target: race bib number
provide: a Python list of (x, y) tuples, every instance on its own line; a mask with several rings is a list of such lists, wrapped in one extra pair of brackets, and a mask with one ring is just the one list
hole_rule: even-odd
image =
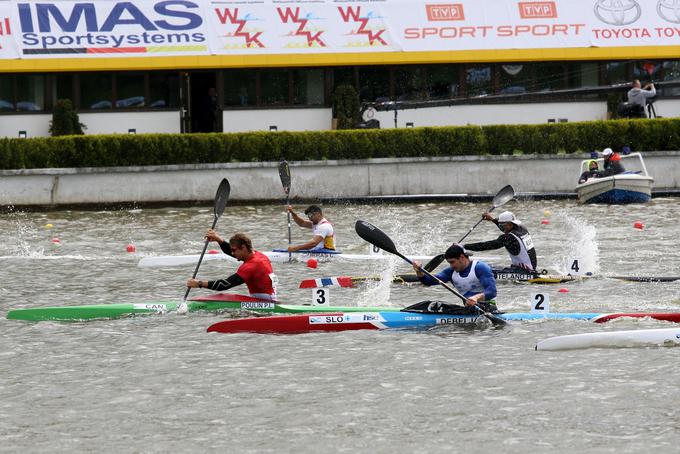
[(527, 250), (533, 249), (534, 248), (534, 244), (532, 239), (530, 235), (528, 234), (521, 237), (521, 239), (525, 246)]
[(545, 314), (550, 312), (549, 295), (545, 293), (537, 293), (531, 295), (531, 313), (541, 313)]
[(319, 306), (330, 306), (330, 292), (328, 288), (323, 287), (321, 288), (316, 288), (312, 289), (312, 305)]

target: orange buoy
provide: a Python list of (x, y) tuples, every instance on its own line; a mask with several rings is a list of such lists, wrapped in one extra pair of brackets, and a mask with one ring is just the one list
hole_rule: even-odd
[(317, 259), (313, 258), (311, 258), (306, 261), (307, 267), (315, 269), (318, 265), (318, 263)]

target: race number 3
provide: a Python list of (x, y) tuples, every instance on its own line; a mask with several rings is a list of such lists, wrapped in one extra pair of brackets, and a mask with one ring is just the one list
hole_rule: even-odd
[(312, 305), (319, 306), (330, 306), (330, 292), (328, 288), (313, 288), (312, 291)]
[(531, 313), (550, 313), (549, 300), (549, 295), (542, 293), (535, 293), (537, 294), (532, 294), (531, 299)]

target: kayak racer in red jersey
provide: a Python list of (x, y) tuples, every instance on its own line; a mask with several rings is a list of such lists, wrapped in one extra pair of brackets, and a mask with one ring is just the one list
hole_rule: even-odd
[(186, 282), (189, 288), (206, 288), (217, 291), (223, 291), (245, 283), (248, 288), (250, 296), (261, 299), (276, 301), (276, 286), (278, 281), (268, 257), (260, 252), (253, 249), (251, 239), (243, 233), (234, 234), (227, 243), (216, 231), (210, 229), (205, 236), (207, 240), (217, 242), (224, 253), (244, 262), (235, 273), (225, 279), (212, 280), (190, 279)]

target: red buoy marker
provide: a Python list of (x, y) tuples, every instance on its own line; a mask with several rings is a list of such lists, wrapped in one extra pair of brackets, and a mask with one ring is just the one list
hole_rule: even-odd
[(59, 239), (55, 237), (51, 240), (53, 244), (58, 245), (62, 244), (61, 243)]
[(207, 252), (209, 254), (218, 254), (219, 252), (218, 250), (212, 249)]
[(136, 247), (132, 244), (128, 244), (126, 247), (126, 251), (129, 253), (133, 253), (136, 252)]
[(639, 220), (634, 222), (633, 227), (636, 229), (643, 230), (644, 228), (644, 224), (640, 221)]
[(542, 225), (547, 225), (551, 222), (547, 219), (542, 219), (541, 222)]
[(317, 259), (313, 258), (309, 258), (306, 263), (308, 268), (316, 269), (318, 265), (318, 263)]
[(557, 291), (560, 293), (567, 293), (570, 291), (566, 288), (561, 288)]

